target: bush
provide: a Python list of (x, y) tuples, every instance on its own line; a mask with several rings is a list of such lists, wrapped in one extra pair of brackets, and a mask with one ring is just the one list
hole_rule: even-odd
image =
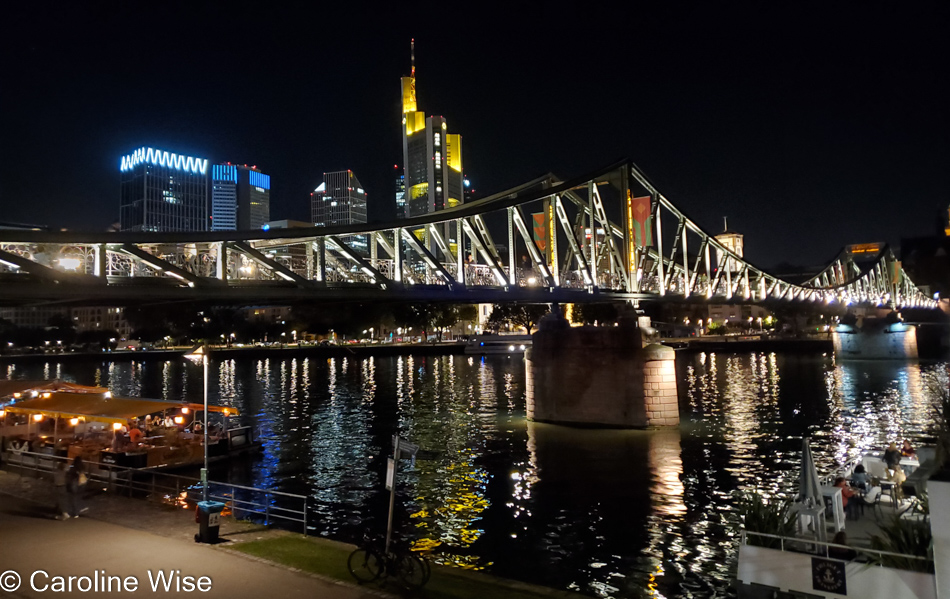
[[(880, 525), (881, 535), (875, 535), (871, 537), (871, 548), (876, 550), (926, 558), (930, 556), (932, 536), (929, 520), (912, 520), (904, 519), (895, 516), (891, 521)], [(886, 555), (879, 556), (871, 554), (873, 561), (885, 567), (922, 572), (933, 572), (933, 561)]]
[[(772, 498), (768, 500), (758, 492), (737, 493), (735, 502), (736, 512), (740, 524), (745, 531), (787, 537), (794, 536), (795, 528), (795, 517), (790, 513), (791, 499)], [(770, 548), (778, 548), (782, 543), (777, 539), (752, 535), (747, 538), (747, 544)]]

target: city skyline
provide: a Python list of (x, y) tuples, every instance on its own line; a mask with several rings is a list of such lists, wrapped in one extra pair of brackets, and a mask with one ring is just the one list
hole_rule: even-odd
[[(938, 33), (946, 20), (943, 14), (876, 14), (871, 9), (860, 15), (829, 15), (817, 25), (803, 17), (730, 21), (695, 12), (670, 21), (654, 17), (655, 30), (632, 29), (629, 39), (607, 34), (595, 44), (538, 44), (540, 36), (506, 34), (490, 45), (470, 36), (448, 45), (416, 34), (420, 97), (447, 116), (466, 139), (466, 172), (484, 195), (500, 191), (549, 171), (567, 178), (629, 156), (663, 192), (708, 231), (717, 233), (723, 214), (745, 238), (747, 256), (756, 263), (820, 263), (830, 259), (841, 245), (929, 234), (950, 200), (945, 164), (950, 155), (944, 106), (947, 102), (946, 64)], [(392, 164), (402, 165), (398, 121), (401, 100), (394, 80), (405, 74), (408, 33), (386, 31), (357, 48), (316, 49), (284, 33), (294, 27), (285, 14), (259, 26), (267, 47), (227, 50), (247, 60), (214, 63), (215, 49), (183, 37), (164, 54), (117, 52), (132, 42), (121, 34), (99, 35), (136, 11), (115, 15), (70, 14), (68, 9), (42, 23), (50, 33), (7, 40), (11, 65), (3, 111), (21, 116), (9, 125), (3, 152), (0, 198), (8, 220), (101, 231), (117, 218), (117, 158), (136, 146), (166, 148), (218, 162), (254, 163), (275, 178), (270, 218), (307, 219), (309, 194), (319, 173), (344, 164), (360, 173), (369, 195), (369, 221), (388, 221), (394, 217)], [(170, 83), (172, 93), (153, 94), (139, 64), (176, 63), (180, 81)], [(324, 86), (319, 73), (323, 64), (344, 65), (338, 86)], [(211, 71), (226, 93), (208, 98)], [(236, 21), (228, 24), (239, 34), (252, 24)], [(144, 45), (156, 33), (141, 31)], [(269, 85), (246, 86), (255, 77)], [(71, 33), (74, 21), (86, 34)]]

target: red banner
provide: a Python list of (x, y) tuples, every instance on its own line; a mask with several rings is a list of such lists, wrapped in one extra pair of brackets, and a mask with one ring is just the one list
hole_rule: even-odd
[(546, 216), (544, 212), (532, 213), (533, 229), (533, 239), (537, 246), (542, 252), (546, 251), (547, 233)]
[(651, 196), (632, 198), (630, 207), (632, 219), (632, 227), (635, 245), (639, 247), (648, 247), (652, 246), (652, 225)]

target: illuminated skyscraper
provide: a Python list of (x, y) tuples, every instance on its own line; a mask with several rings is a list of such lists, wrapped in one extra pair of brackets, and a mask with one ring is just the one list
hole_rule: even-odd
[(270, 196), (270, 177), (252, 166), (225, 164), (212, 166), (212, 185), (211, 230), (252, 230), (259, 229), (270, 220), (269, 204)]
[(407, 218), (407, 206), (406, 193), (405, 176), (404, 172), (399, 172), (398, 166), (394, 166), (394, 169), (399, 173), (395, 180), (395, 192), (396, 214), (397, 219)]
[(410, 76), (401, 78), (402, 93), (403, 131), (403, 146), (406, 211), (406, 217), (422, 215), (458, 205), (463, 202), (463, 189), (461, 135), (449, 133), (446, 120), (440, 116), (425, 117), (424, 113), (417, 110), (413, 40), (412, 49), (412, 70)]
[[(311, 194), (311, 207), (312, 221), (315, 226), (334, 226), (367, 223), (367, 195), (358, 179), (350, 170), (327, 173), (324, 173), (324, 181)], [(365, 236), (347, 236), (343, 240), (354, 240), (354, 247), (365, 250), (367, 246)]]
[(153, 232), (166, 231), (208, 231), (208, 160), (180, 155), (150, 148), (143, 147), (123, 157), (120, 162), (121, 181), (120, 202), (120, 230)]

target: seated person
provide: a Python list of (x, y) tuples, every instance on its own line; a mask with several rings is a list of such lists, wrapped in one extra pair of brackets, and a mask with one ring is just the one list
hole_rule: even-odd
[(901, 501), (903, 498), (902, 484), (906, 481), (906, 476), (899, 465), (888, 470), (888, 475), (886, 480), (894, 483), (893, 497), (897, 501)]
[(890, 470), (898, 467), (901, 457), (901, 455), (897, 448), (896, 443), (891, 442), (885, 451), (882, 459)]
[[(849, 561), (857, 557), (857, 553), (855, 550), (845, 547), (840, 547), (830, 546), (828, 549), (828, 556), (834, 558)], [(832, 544), (835, 545), (847, 546), (848, 543), (846, 534), (843, 530), (836, 533), (836, 534), (832, 540)]]
[(902, 447), (900, 451), (901, 456), (911, 458), (916, 458), (916, 452), (908, 439), (904, 439)]
[(851, 479), (851, 485), (864, 491), (868, 491), (870, 480), (863, 464), (858, 464), (853, 471)]
[(842, 506), (846, 514), (856, 519), (857, 515), (854, 511), (857, 505), (857, 501), (849, 502), (849, 499), (855, 496), (856, 494), (847, 484), (847, 482), (844, 477), (837, 477), (833, 485), (842, 489)]

